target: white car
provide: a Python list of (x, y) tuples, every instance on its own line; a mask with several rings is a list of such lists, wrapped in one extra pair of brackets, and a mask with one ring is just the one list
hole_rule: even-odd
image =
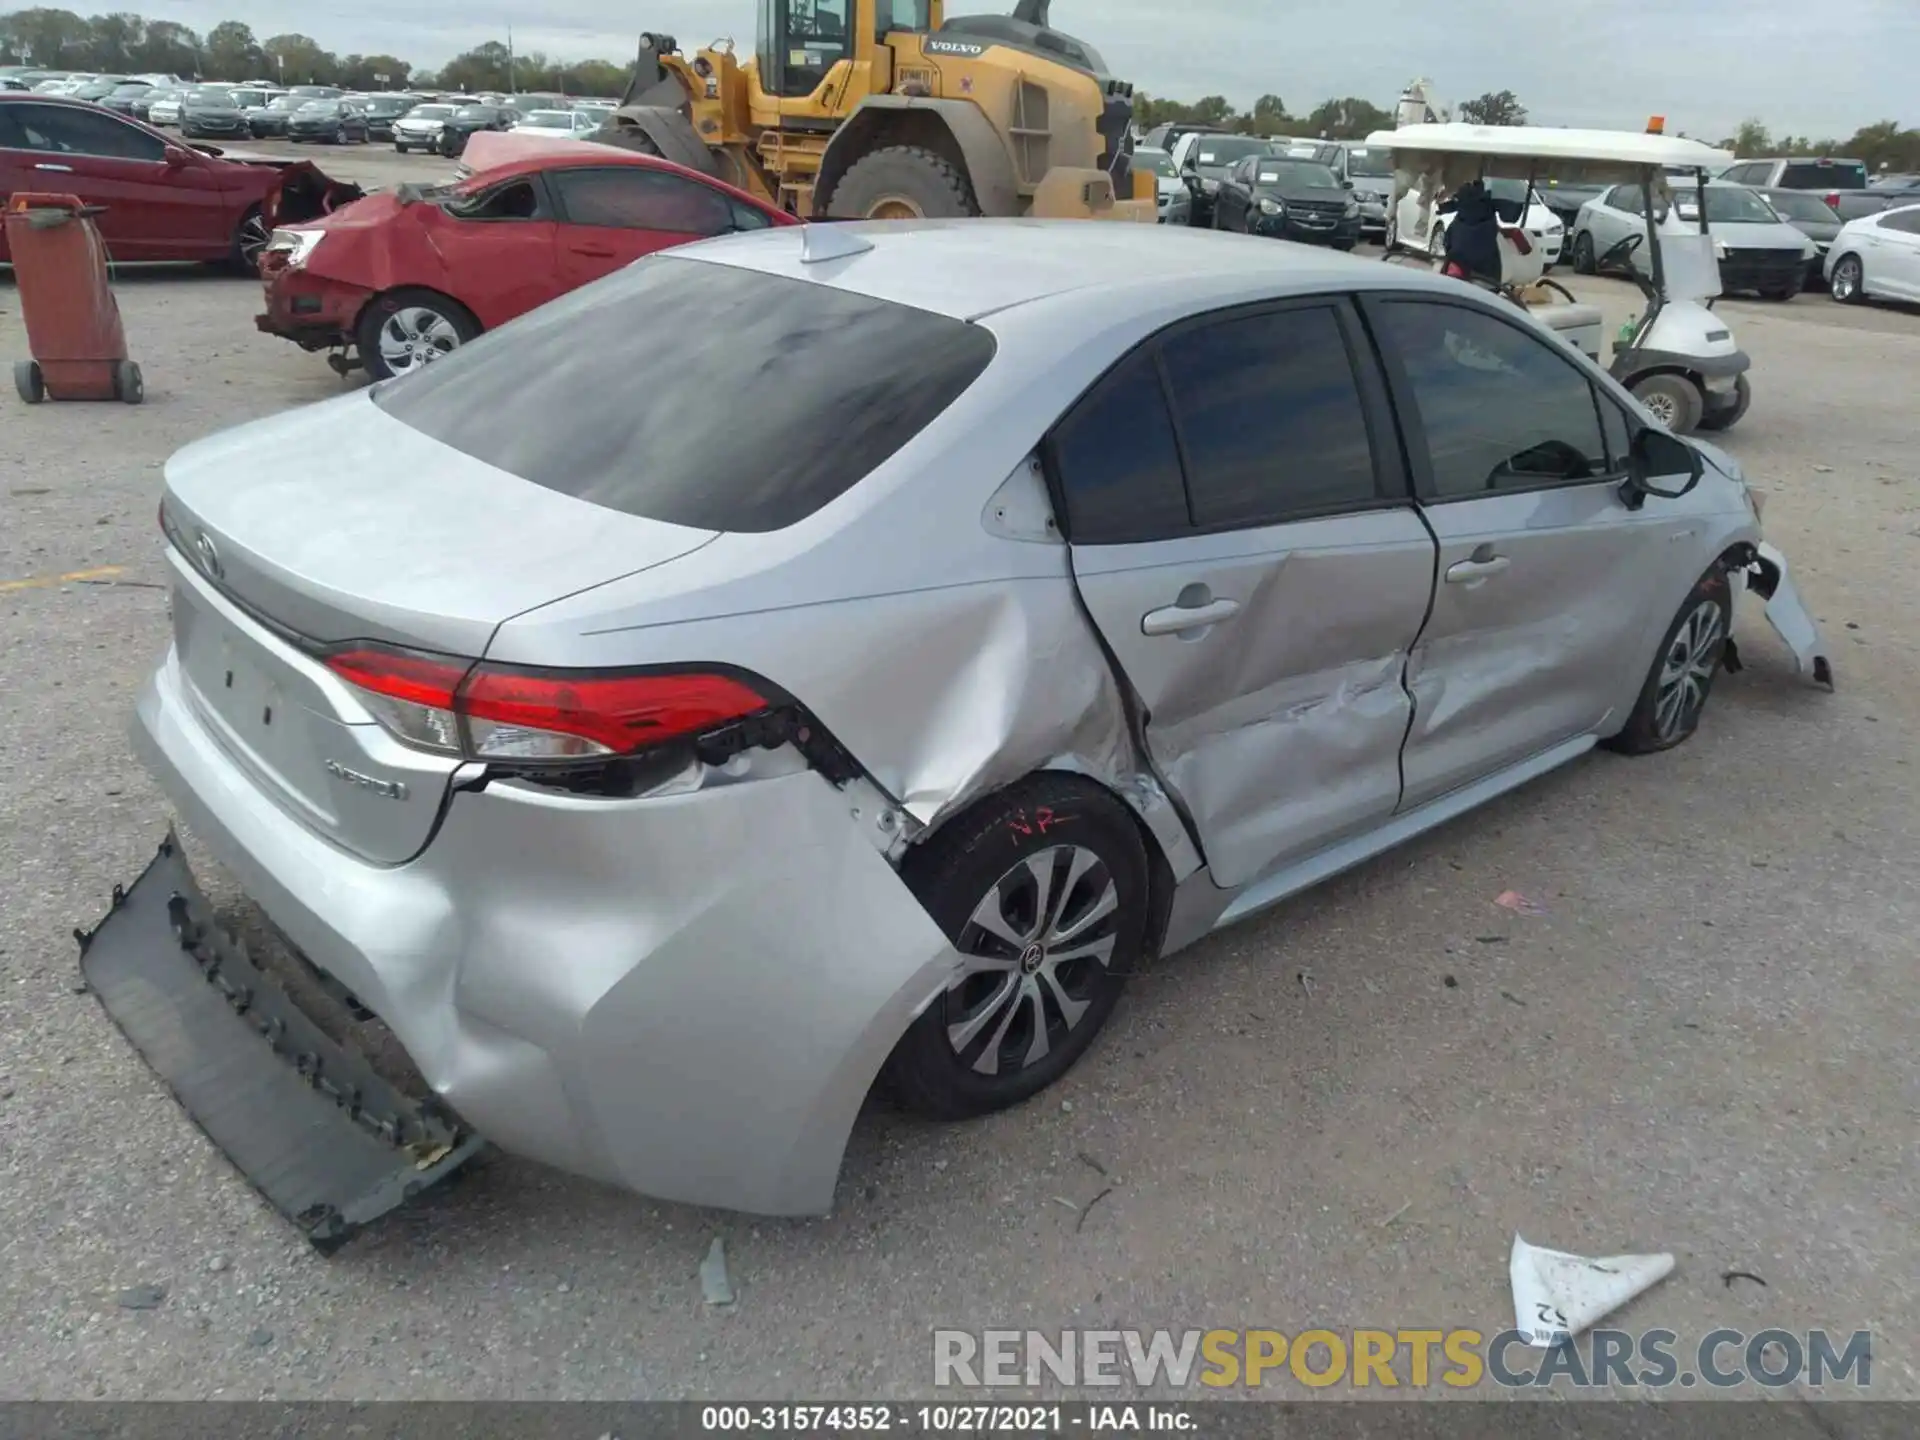
[[(1742, 185), (1714, 181), (1705, 186), (1708, 234), (1713, 238), (1723, 293), (1751, 291), (1776, 300), (1790, 300), (1802, 290), (1808, 269), (1818, 253), (1815, 243), (1781, 218), (1757, 192)], [(1645, 202), (1640, 184), (1615, 185), (1581, 207), (1572, 238), (1572, 264), (1577, 273), (1591, 274), (1612, 248), (1627, 237), (1645, 235)], [(1692, 183), (1672, 183), (1674, 215), (1658, 208), (1655, 219), (1663, 234), (1699, 234), (1698, 192)], [(1642, 274), (1650, 274), (1644, 243), (1633, 251), (1631, 262)]]
[(403, 154), (415, 149), (429, 151), (433, 150), (446, 119), (452, 116), (459, 107), (452, 104), (435, 102), (416, 106), (393, 123), (393, 143), (395, 151)]
[[(1503, 227), (1518, 225), (1539, 252), (1541, 270), (1550, 269), (1561, 260), (1566, 237), (1564, 224), (1535, 189), (1522, 180), (1490, 178), (1483, 181), (1500, 214)], [(1402, 198), (1387, 230), (1386, 245), (1389, 252), (1398, 248), (1415, 249), (1423, 248), (1436, 260), (1444, 254), (1444, 234), (1451, 212), (1437, 211), (1423, 232), (1420, 216), (1422, 193), (1415, 188)], [(1523, 191), (1526, 203), (1522, 212)]]
[(1920, 300), (1920, 205), (1908, 205), (1852, 220), (1843, 226), (1829, 248), (1823, 271), (1834, 299), (1844, 303), (1858, 303), (1870, 298)]
[(527, 116), (513, 127), (513, 133), (538, 135), (559, 138), (586, 138), (600, 129), (604, 118), (601, 113), (588, 110), (575, 109), (571, 110), (537, 110), (528, 112)]
[(148, 122), (155, 127), (178, 127), (181, 122), (185, 98), (185, 90), (172, 90), (163, 96), (153, 100), (148, 109)]

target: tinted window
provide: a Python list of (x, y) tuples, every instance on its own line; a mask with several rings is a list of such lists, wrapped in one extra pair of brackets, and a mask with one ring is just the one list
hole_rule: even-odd
[(584, 226), (650, 230), (704, 236), (723, 234), (733, 227), (732, 210), (726, 195), (705, 185), (668, 173), (631, 167), (577, 168), (550, 172), (549, 180), (570, 223)]
[(165, 145), (160, 138), (115, 119), (103, 112), (72, 107), (35, 104), (5, 107), (18, 122), (21, 148), (49, 152), (158, 162), (164, 157)]
[(1164, 341), (1163, 352), (1180, 422), (1194, 522), (1201, 527), (1259, 525), (1295, 516), (1372, 503), (1380, 497), (1361, 402), (1337, 313), (1331, 306), (1294, 309), (1209, 324), (1175, 334)]
[(1410, 382), (1431, 459), (1435, 493), (1442, 498), (1471, 497), (1497, 491), (1600, 478), (1609, 472), (1593, 391), (1587, 377), (1545, 341), (1481, 312), (1460, 306), (1398, 301), (1382, 305), (1382, 340), (1398, 357)]
[(1066, 502), (1069, 536), (1075, 544), (1112, 544), (1156, 540), (1184, 531), (1189, 523), (1177, 445), (1153, 348), (1149, 346), (1123, 362), (1059, 424), (1050, 442), (1053, 468)]
[[(766, 532), (797, 523), (853, 486), (939, 416), (985, 369), (995, 349), (989, 332), (964, 322), (819, 284), (663, 255), (649, 258), (523, 316), (418, 372), (375, 387), (373, 402), (400, 421), (459, 451), (541, 486), (625, 513), (692, 527), (741, 532)], [(726, 316), (725, 336), (691, 349), (662, 337), (710, 332), (716, 315)]]
[(1785, 188), (1833, 190), (1866, 188), (1867, 180), (1865, 166), (1860, 162), (1822, 164), (1810, 161), (1787, 163), (1779, 184)]

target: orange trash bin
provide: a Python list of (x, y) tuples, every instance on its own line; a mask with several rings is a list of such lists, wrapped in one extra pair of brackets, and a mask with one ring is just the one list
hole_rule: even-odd
[(28, 404), (50, 397), (60, 400), (117, 400), (137, 405), (144, 397), (141, 369), (128, 358), (125, 334), (111, 285), (106, 247), (90, 216), (101, 212), (73, 195), (14, 193), (5, 213), (5, 231), (32, 358), (14, 364), (15, 389)]

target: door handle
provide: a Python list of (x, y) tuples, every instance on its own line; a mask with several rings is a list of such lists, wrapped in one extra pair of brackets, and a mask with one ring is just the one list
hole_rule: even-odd
[(1486, 559), (1459, 561), (1448, 568), (1445, 576), (1447, 583), (1462, 584), (1475, 583), (1505, 572), (1511, 565), (1510, 557), (1494, 556)]
[(71, 166), (53, 163), (36, 163), (33, 168), (38, 171), (64, 173), (73, 173)]
[(1148, 636), (1162, 636), (1204, 628), (1232, 618), (1241, 609), (1238, 601), (1222, 599), (1191, 605), (1176, 604), (1151, 611), (1142, 617), (1141, 632)]

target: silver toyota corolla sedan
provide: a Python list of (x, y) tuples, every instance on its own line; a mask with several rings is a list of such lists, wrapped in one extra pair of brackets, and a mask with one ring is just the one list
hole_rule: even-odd
[[(172, 575), (172, 645), (138, 702), (137, 740), (193, 840), (265, 917), (251, 949), (217, 923), (174, 838), (82, 944), (92, 988), (200, 1123), (277, 1206), (324, 1246), (452, 1170), (482, 1142), (660, 1197), (777, 1214), (825, 1210), (856, 1113), (877, 1080), (930, 1116), (970, 1117), (1026, 1100), (1081, 1058), (1136, 968), (1592, 750), (1662, 751), (1693, 735), (1731, 648), (1734, 597), (1755, 590), (1805, 673), (1830, 685), (1824, 648), (1732, 460), (1661, 430), (1624, 390), (1509, 303), (1436, 276), (1238, 236), (1122, 224), (969, 221), (798, 228), (729, 238), (643, 260), (402, 379), (197, 442), (167, 464), (162, 521)], [(371, 1028), (412, 1064), (375, 1064), (352, 1039)]]

